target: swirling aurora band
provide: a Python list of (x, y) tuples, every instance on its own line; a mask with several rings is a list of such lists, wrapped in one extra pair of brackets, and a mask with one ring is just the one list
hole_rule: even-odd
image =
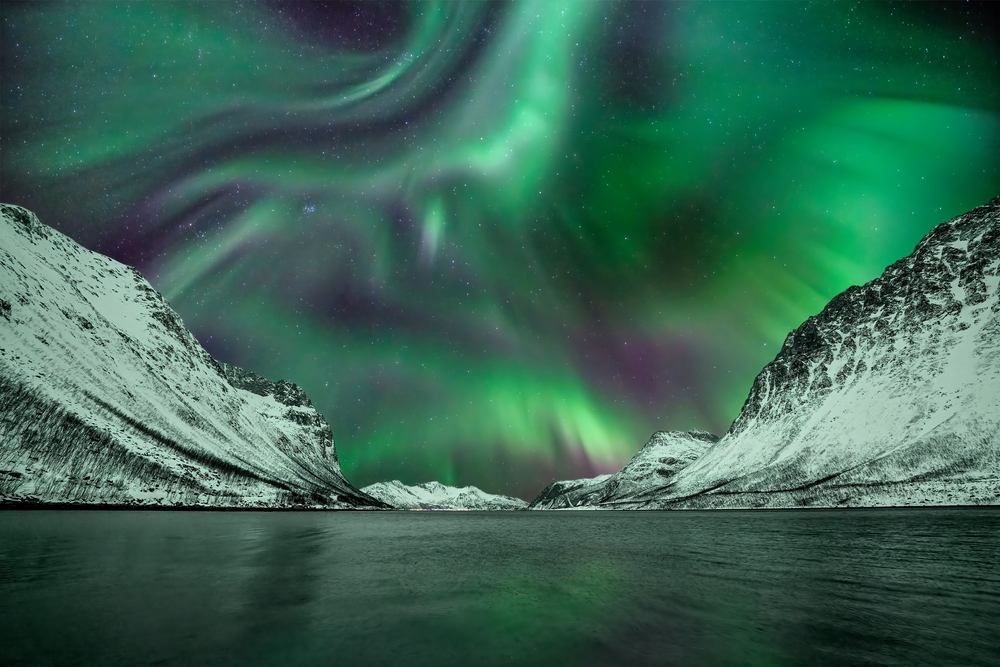
[(396, 477), (410, 484), (430, 479), (530, 497), (551, 479), (617, 470), (655, 429), (727, 429), (755, 376), (793, 328), (845, 287), (872, 279), (937, 223), (995, 196), (1000, 177), (996, 10), (988, 6), (830, 3), (546, 2), (520, 3), (5, 3), (2, 20), (2, 199), (24, 205), (86, 245), (141, 268), (215, 357), (302, 385), (333, 426), (345, 472), (358, 485)]

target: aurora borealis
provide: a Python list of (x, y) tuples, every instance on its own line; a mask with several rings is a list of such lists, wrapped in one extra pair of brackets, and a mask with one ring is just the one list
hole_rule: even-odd
[(531, 498), (549, 481), (615, 471), (657, 430), (700, 428), (722, 434), (736, 416), (754, 378), (790, 331), (844, 288), (873, 279), (939, 223), (1000, 193), (1000, 28), (996, 7), (987, 3), (545, 2), (516, 3), (108, 2), (1, 4), (0, 194), (90, 248), (140, 268), (216, 358), (301, 385), (331, 423), (345, 474), (357, 486), (396, 478), (408, 484), (431, 480)]

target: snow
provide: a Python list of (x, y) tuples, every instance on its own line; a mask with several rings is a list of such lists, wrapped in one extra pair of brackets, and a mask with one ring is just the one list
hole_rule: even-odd
[(433, 481), (412, 486), (408, 486), (397, 480), (389, 482), (380, 482), (362, 488), (363, 492), (397, 509), (437, 509), (460, 510), (517, 510), (524, 509), (528, 506), (525, 501), (507, 496), (490, 494), (472, 486), (457, 488)]
[(687, 433), (677, 432), (655, 432), (641, 450), (617, 473), (598, 476), (594, 478), (553, 482), (530, 503), (529, 509), (576, 509), (592, 506), (612, 508), (621, 502), (632, 504), (639, 498), (654, 497), (680, 471), (703, 455), (712, 444), (718, 441), (718, 437), (703, 431), (693, 430)]
[[(657, 501), (692, 506), (744, 506), (962, 504), (1000, 504), (1000, 308), (996, 279), (1000, 249), (1000, 211), (995, 207), (983, 207), (935, 228), (912, 255), (888, 268), (882, 277), (844, 297), (852, 303), (843, 311), (831, 307), (792, 334), (792, 347), (782, 351), (757, 379), (753, 390), (766, 395), (763, 401), (748, 400), (748, 405), (721, 442), (683, 472)], [(815, 381), (814, 373), (823, 366), (849, 370), (832, 374), (826, 387)], [(856, 342), (847, 348), (832, 344), (846, 336)], [(795, 368), (809, 368), (809, 379), (796, 375)], [(807, 333), (806, 345), (798, 345), (795, 338)]]
[(290, 383), (272, 383), (244, 370), (272, 392), (264, 395), (235, 386), (224, 368), (205, 351), (172, 310), (136, 270), (85, 249), (18, 206), (3, 205), (0, 226), (0, 444), (0, 501), (161, 505), (348, 507), (378, 505), (343, 479), (327, 422), (311, 405), (282, 402)]

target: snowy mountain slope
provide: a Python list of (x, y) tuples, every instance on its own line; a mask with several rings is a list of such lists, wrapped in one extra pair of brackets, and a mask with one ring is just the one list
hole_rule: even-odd
[(478, 510), (516, 510), (527, 508), (526, 501), (506, 496), (489, 494), (473, 486), (458, 488), (444, 485), (437, 482), (429, 482), (409, 487), (396, 480), (391, 482), (382, 482), (363, 487), (363, 492), (397, 509), (455, 509)]
[(987, 204), (936, 227), (918, 245), (912, 254), (888, 267), (880, 278), (842, 293), (788, 336), (779, 354), (757, 377), (741, 412), (723, 439), (675, 478), (650, 506), (708, 507), (951, 504), (1000, 504), (1000, 200), (999, 196)]
[(611, 503), (656, 493), (661, 488), (684, 469), (702, 456), (720, 438), (704, 431), (692, 430), (686, 433), (680, 432), (656, 432), (642, 449), (617, 473), (608, 482), (600, 502)]
[(528, 505), (528, 509), (534, 510), (549, 509), (572, 509), (588, 507), (598, 503), (605, 489), (606, 484), (613, 475), (605, 474), (592, 478), (584, 478), (572, 480), (561, 480), (553, 482), (544, 488), (534, 500)]
[[(845, 291), (788, 336), (778, 355), (757, 377), (741, 412), (723, 439), (696, 452), (657, 484), (656, 475), (644, 475), (642, 451), (617, 475), (552, 484), (532, 502), (531, 508), (573, 507), (611, 509), (878, 506), (1000, 504), (1000, 230), (1000, 196), (987, 204), (936, 227), (920, 242), (912, 254), (888, 267), (880, 278)], [(609, 492), (615, 479), (622, 481)]]
[(299, 387), (286, 382), (273, 383), (250, 372), (216, 362), (136, 270), (88, 250), (40, 222), (29, 210), (0, 204), (0, 502), (228, 506), (290, 506), (357, 507), (382, 505), (354, 488), (341, 473), (329, 427)]
[(553, 482), (530, 503), (529, 509), (552, 509), (599, 505), (612, 505), (621, 501), (631, 503), (640, 498), (651, 497), (659, 491), (681, 470), (699, 458), (719, 438), (704, 431), (693, 430), (689, 432), (657, 432), (620, 471), (612, 475), (604, 475), (589, 479)]

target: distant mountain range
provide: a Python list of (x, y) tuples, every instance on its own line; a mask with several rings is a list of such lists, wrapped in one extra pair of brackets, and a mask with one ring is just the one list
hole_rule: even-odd
[[(880, 278), (837, 295), (820, 313), (789, 334), (776, 358), (759, 373), (741, 412), (727, 433), (713, 445), (694, 433), (657, 434), (622, 471), (613, 476), (553, 483), (532, 502), (531, 508), (581, 507), (619, 509), (1000, 504), (1000, 202), (999, 198), (936, 227), (917, 246), (912, 254), (889, 266)], [(699, 454), (695, 441), (706, 444)], [(637, 476), (638, 469), (654, 472)]]
[[(128, 506), (485, 509), (523, 509), (525, 501), (431, 482), (411, 487), (396, 481), (356, 489), (342, 475), (329, 425), (298, 386), (215, 361), (137, 270), (85, 249), (20, 207), (2, 204), (0, 228), (0, 503)], [(789, 335), (777, 356), (759, 374), (737, 419), (721, 439), (701, 431), (656, 433), (620, 472), (589, 479), (553, 482), (530, 505), (530, 509), (627, 509), (877, 506), (1000, 504), (1000, 201), (999, 197), (932, 230), (909, 256), (888, 267), (880, 278), (841, 293)]]
[(0, 503), (141, 506), (379, 508), (385, 505), (352, 486), (342, 475), (329, 425), (300, 388), (286, 381), (272, 382), (254, 373), (215, 361), (203, 348), (149, 283), (135, 269), (83, 248), (20, 207), (3, 204), (0, 225)]
[(527, 503), (523, 500), (506, 496), (489, 494), (473, 486), (458, 488), (434, 482), (425, 483), (414, 486), (407, 486), (395, 480), (391, 482), (382, 482), (363, 487), (362, 491), (394, 508), (401, 509), (498, 510), (517, 510), (527, 508)]

